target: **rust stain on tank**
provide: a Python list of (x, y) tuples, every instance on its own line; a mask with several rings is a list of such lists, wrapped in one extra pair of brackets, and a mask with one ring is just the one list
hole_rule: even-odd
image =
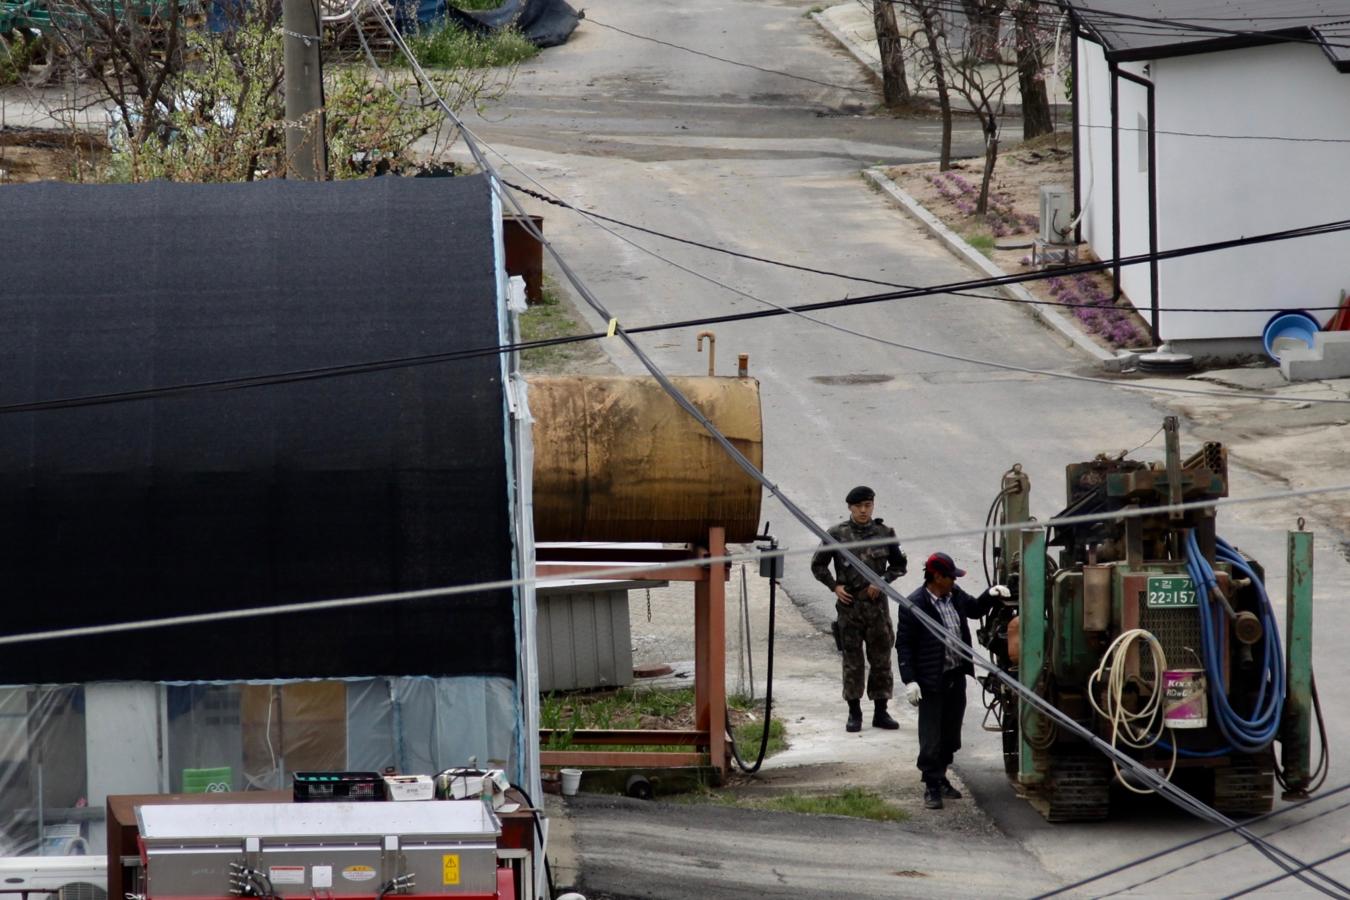
[[(539, 376), (530, 378), (530, 406), (534, 421), (535, 468), (533, 485), (536, 536), (540, 540), (580, 540), (689, 542), (704, 539), (710, 526), (723, 525), (729, 541), (750, 541), (758, 528), (761, 489), (758, 483), (732, 460), (725, 450), (650, 377)], [(762, 423), (758, 382), (750, 378), (682, 377), (671, 380), (757, 467), (762, 465)]]

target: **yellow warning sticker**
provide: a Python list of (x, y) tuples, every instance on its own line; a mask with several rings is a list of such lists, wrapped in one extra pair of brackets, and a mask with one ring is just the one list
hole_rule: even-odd
[(460, 882), (460, 856), (457, 854), (445, 854), (443, 857), (443, 885), (458, 885)]

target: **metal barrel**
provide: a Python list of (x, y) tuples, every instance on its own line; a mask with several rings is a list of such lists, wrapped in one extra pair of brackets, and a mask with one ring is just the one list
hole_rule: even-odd
[[(586, 541), (704, 543), (710, 527), (723, 526), (729, 542), (749, 542), (758, 530), (762, 489), (696, 420), (679, 407), (654, 378), (621, 376), (530, 376), (529, 404), (534, 423), (533, 507), (536, 539), (543, 541)], [(675, 377), (670, 380), (757, 467), (762, 467), (763, 433), (758, 380), (726, 377)]]

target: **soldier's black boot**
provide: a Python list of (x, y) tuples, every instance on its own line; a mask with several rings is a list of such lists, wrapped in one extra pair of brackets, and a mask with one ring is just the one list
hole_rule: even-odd
[(860, 732), (862, 725), (862, 714), (860, 700), (848, 700), (849, 712), (846, 727), (846, 731), (851, 733)]
[(887, 700), (883, 699), (875, 700), (875, 707), (872, 725), (879, 728), (890, 730), (894, 730), (900, 727), (898, 722), (891, 717), (887, 710)]

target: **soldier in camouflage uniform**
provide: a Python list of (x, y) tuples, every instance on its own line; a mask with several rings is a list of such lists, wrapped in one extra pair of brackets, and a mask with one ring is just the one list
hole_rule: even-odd
[[(888, 714), (887, 707), (894, 686), (891, 653), (895, 641), (888, 598), (847, 561), (842, 552), (824, 542), (813, 557), (811, 566), (814, 577), (835, 593), (839, 632), (843, 655), (843, 696), (850, 708), (845, 730), (858, 733), (862, 726), (861, 699), (866, 681), (866, 694), (874, 703), (873, 727), (896, 730), (900, 725)], [(829, 529), (830, 538), (840, 543), (895, 536), (895, 531), (878, 518), (872, 518), (875, 492), (866, 486), (859, 486), (848, 492), (849, 519)], [(897, 542), (852, 550), (863, 563), (889, 583), (906, 573), (906, 558)]]

